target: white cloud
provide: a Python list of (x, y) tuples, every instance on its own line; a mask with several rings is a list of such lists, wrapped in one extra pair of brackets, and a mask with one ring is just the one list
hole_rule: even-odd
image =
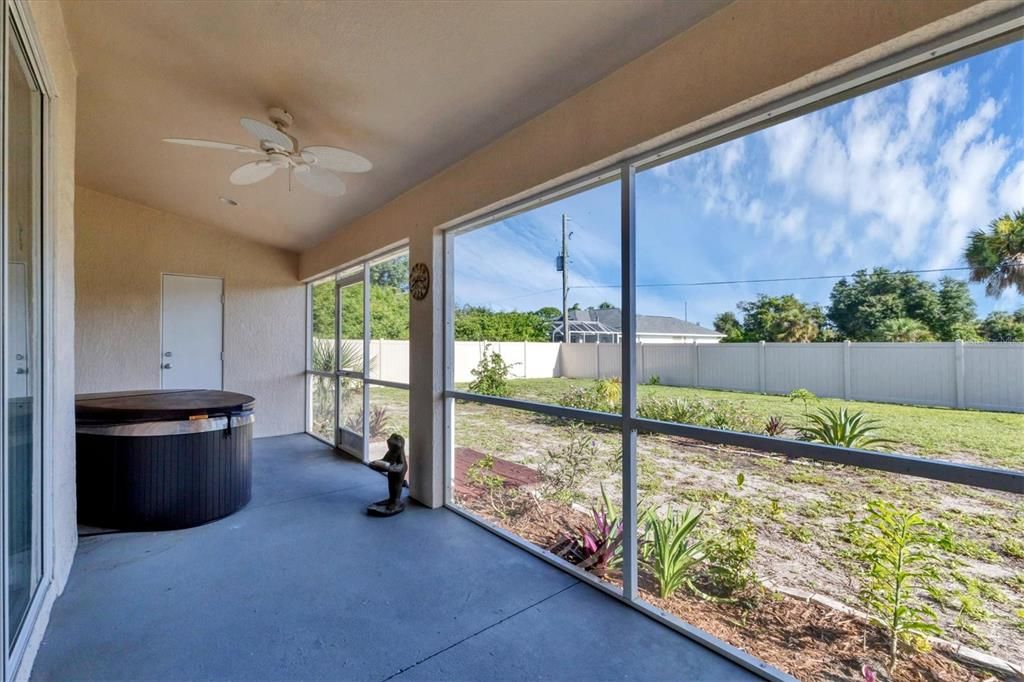
[(999, 188), (998, 195), (998, 213), (1016, 210), (1024, 210), (1024, 160), (1020, 160), (1016, 165), (1005, 177)]
[(999, 109), (995, 101), (988, 97), (969, 118), (960, 122), (950, 137), (941, 148), (939, 157), (945, 179), (945, 209), (937, 227), (938, 231), (930, 266), (945, 267), (959, 263), (965, 238), (972, 229), (986, 225), (993, 217), (993, 199), (996, 178), (1009, 156), (1009, 142), (1005, 137), (993, 135), (991, 127)]
[(807, 215), (807, 210), (806, 206), (798, 206), (790, 209), (781, 216), (778, 220), (774, 221), (775, 230), (774, 234), (777, 239), (786, 239), (792, 241), (796, 241), (805, 235), (805, 223)]
[(815, 132), (811, 122), (811, 117), (799, 117), (767, 129), (765, 133), (769, 144), (771, 165), (774, 176), (779, 179), (786, 180), (793, 178), (802, 170), (813, 145)]

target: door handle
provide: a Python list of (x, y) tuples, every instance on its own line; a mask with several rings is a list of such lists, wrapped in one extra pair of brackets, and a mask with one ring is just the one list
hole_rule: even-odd
[(25, 368), (20, 367), (16, 369), (16, 374), (19, 375), (27, 374), (28, 370)]
[(172, 368), (172, 364), (170, 363), (163, 363), (161, 366), (162, 369), (170, 369)]

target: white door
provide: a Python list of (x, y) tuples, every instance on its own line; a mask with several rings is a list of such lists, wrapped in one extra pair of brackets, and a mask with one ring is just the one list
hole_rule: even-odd
[(165, 389), (222, 389), (223, 279), (216, 278), (164, 274), (162, 284), (162, 308), (161, 387)]

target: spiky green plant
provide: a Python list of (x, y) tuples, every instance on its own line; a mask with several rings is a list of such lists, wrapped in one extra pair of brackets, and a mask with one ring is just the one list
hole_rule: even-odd
[(857, 555), (864, 567), (860, 597), (873, 622), (882, 628), (888, 639), (889, 670), (891, 674), (897, 663), (899, 642), (921, 645), (925, 636), (941, 634), (941, 630), (935, 623), (936, 613), (918, 599), (918, 593), (939, 583), (935, 550), (941, 541), (932, 524), (921, 517), (918, 512), (905, 510), (881, 500), (868, 502), (868, 515), (862, 522), (856, 539)]
[(312, 345), (312, 370), (322, 372), (333, 372), (335, 359), (334, 354), (334, 342), (330, 339), (314, 338)]
[(864, 449), (883, 446), (895, 442), (878, 435), (880, 422), (869, 418), (861, 411), (850, 412), (845, 405), (836, 410), (828, 407), (821, 407), (814, 413), (806, 415), (812, 424), (799, 429), (803, 440), (847, 447)]
[(705, 558), (705, 543), (697, 539), (694, 532), (704, 512), (694, 507), (688, 507), (681, 512), (670, 510), (663, 518), (652, 512), (646, 514), (645, 531), (641, 554), (643, 562), (654, 577), (658, 585), (659, 595), (663, 598), (669, 597), (684, 585), (691, 585), (695, 567)]

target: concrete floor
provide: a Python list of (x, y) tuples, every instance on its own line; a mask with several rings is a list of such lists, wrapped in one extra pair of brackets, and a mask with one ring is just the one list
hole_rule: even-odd
[(32, 673), (38, 680), (217, 679), (470, 680), (539, 679), (747, 680), (752, 676), (730, 662), (449, 511), (413, 506), (397, 518), (367, 518), (364, 505), (385, 495), (384, 478), (307, 436), (297, 435), (255, 441), (253, 500), (243, 511), (217, 522), (184, 531), (108, 535), (82, 539), (66, 591), (57, 601)]

